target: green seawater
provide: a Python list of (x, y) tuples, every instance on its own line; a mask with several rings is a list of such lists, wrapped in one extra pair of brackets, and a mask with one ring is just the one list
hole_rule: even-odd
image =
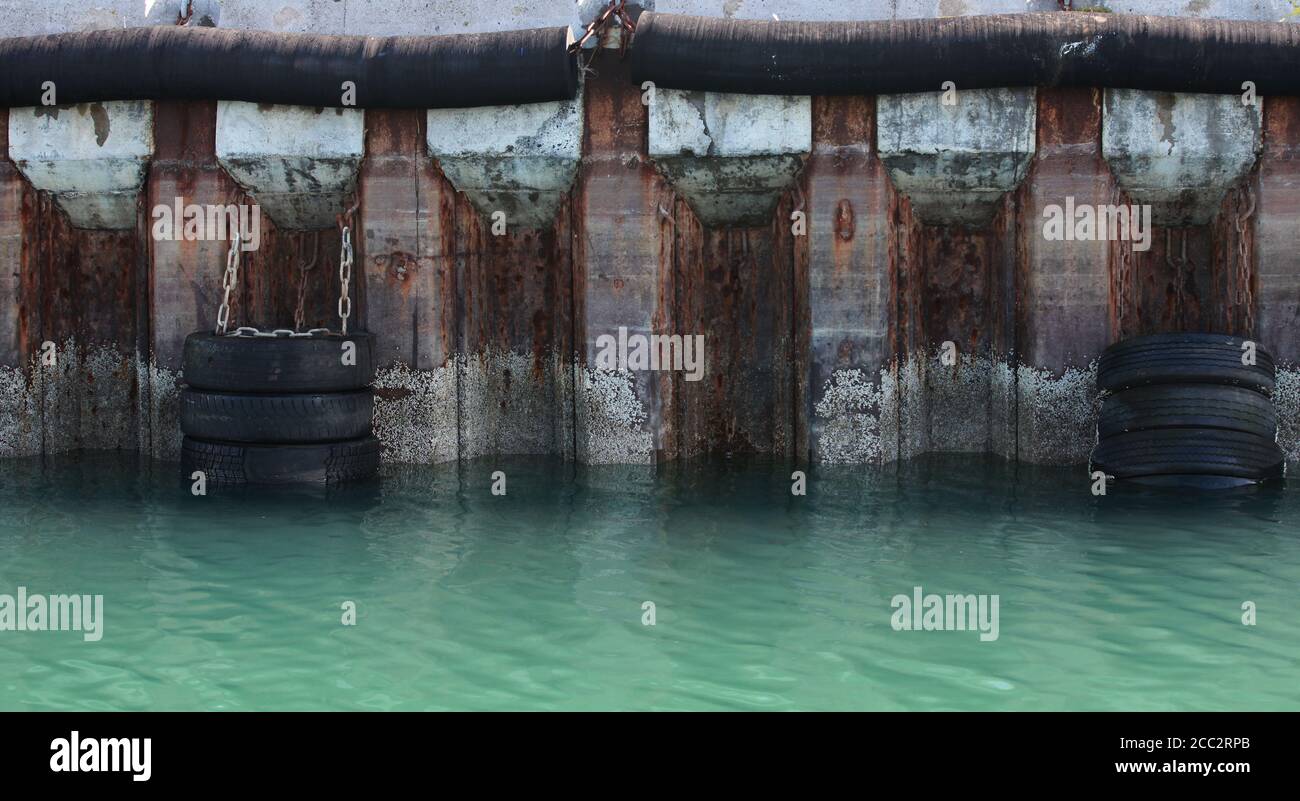
[[(434, 467), (386, 467), (381, 480), (339, 491), (216, 491), (194, 498), (173, 466), (112, 454), (0, 461), (0, 593), (103, 595), (102, 640), (89, 643), (76, 631), (0, 631), (0, 710), (412, 710), (443, 709), (828, 710), (1296, 710), (1300, 704), (1300, 487), (1209, 493), (1123, 490), (1094, 498), (1084, 469), (1031, 469), (988, 458), (930, 457), (886, 468), (812, 468), (806, 497), (793, 497), (788, 464), (718, 461), (671, 468), (577, 467), (550, 460), (503, 460)], [(982, 642), (977, 631), (895, 631), (891, 598), (923, 593), (998, 595), (998, 639)], [(490, 493), (494, 469), (507, 474), (506, 496)], [(345, 601), (356, 604), (356, 625), (343, 625)], [(1245, 602), (1255, 604), (1256, 625), (1242, 624)], [(654, 604), (654, 626), (644, 624), (646, 601)]]

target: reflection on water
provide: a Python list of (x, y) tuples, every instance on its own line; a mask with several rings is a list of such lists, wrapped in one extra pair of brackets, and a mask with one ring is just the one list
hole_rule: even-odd
[[(807, 497), (792, 497), (788, 464), (718, 461), (671, 468), (583, 467), (527, 458), (431, 467), (387, 467), (381, 481), (336, 491), (241, 491), (192, 498), (175, 467), (112, 454), (0, 462), (0, 592), (104, 594), (104, 639), (88, 644), (77, 633), (0, 631), (0, 709), (714, 709), (1300, 709), (1298, 603), (1300, 566), (1300, 490), (1283, 488), (1193, 494), (1115, 487), (1103, 498), (1092, 497), (1086, 470), (1029, 468), (982, 457), (929, 457), (882, 470), (847, 467), (811, 469)], [(890, 599), (917, 586), (926, 592), (999, 595), (1000, 635), (989, 643), (970, 631), (894, 631)], [(508, 495), (492, 496), (490, 473), (506, 471)], [(341, 625), (345, 600), (357, 603), (356, 626)], [(1257, 626), (1240, 623), (1246, 600), (1257, 605)], [(641, 624), (647, 600), (655, 605), (655, 626)]]

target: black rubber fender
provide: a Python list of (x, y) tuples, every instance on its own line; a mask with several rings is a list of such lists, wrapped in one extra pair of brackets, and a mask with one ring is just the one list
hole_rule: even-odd
[(797, 95), (865, 95), (940, 91), (945, 81), (954, 81), (959, 89), (1034, 86), (1115, 87), (1158, 91), (1241, 94), (1243, 81), (1252, 81), (1261, 95), (1300, 94), (1300, 29), (1288, 23), (1147, 16), (1111, 13), (1053, 12), (866, 21), (780, 21), (724, 19), (645, 11), (638, 17), (630, 52), (631, 78), (639, 86), (646, 80), (661, 88), (739, 93)]
[(1276, 437), (1277, 417), (1272, 401), (1260, 392), (1241, 386), (1205, 384), (1167, 384), (1132, 388), (1110, 394), (1103, 400), (1098, 425), (1098, 435), (1103, 438), (1127, 432), (1171, 428), (1210, 428), (1248, 433), (1271, 440)]
[(1141, 386), (1175, 383), (1200, 383), (1243, 386), (1270, 395), (1275, 387), (1276, 369), (1272, 355), (1259, 343), (1255, 341), (1255, 365), (1242, 364), (1244, 338), (1220, 334), (1178, 333), (1151, 335), (1133, 338), (1111, 345), (1101, 355), (1098, 365), (1098, 386), (1104, 390), (1112, 391)]
[[(221, 336), (206, 331), (190, 334), (184, 343), (182, 379), (190, 388), (222, 392), (245, 393), (321, 393), (357, 390), (369, 386), (375, 376), (374, 337), (368, 333), (339, 334), (335, 333), (304, 337)], [(344, 364), (345, 343), (354, 344), (355, 364)]]
[(471, 34), (372, 37), (233, 30), (203, 27), (152, 26), (0, 39), (0, 107), (40, 107), (45, 81), (56, 84), (58, 104), (121, 100), (226, 100), (319, 107), (344, 107), (343, 82), (354, 82), (356, 108), (450, 108), (531, 103), (569, 99), (577, 95), (578, 71), (574, 56), (568, 52), (569, 28), (558, 27)]
[(1168, 475), (1209, 475), (1259, 480), (1281, 477), (1285, 456), (1275, 441), (1247, 433), (1209, 429), (1178, 428), (1131, 432), (1101, 439), (1094, 450), (1091, 461), (1092, 469), (1102, 471), (1117, 478)]
[(208, 485), (225, 486), (248, 484), (295, 484), (299, 483), (330, 484), (361, 480), (372, 476), (378, 471), (381, 455), (381, 445), (375, 437), (368, 436), (354, 440), (309, 444), (251, 444), (201, 440), (185, 436), (182, 445), (182, 470), (184, 479), (190, 479), (195, 471), (202, 471)]
[(182, 391), (180, 401), (180, 423), (183, 434), (200, 439), (223, 440), (244, 443), (312, 443), (361, 438), (372, 433), (373, 393), (370, 389), (330, 393), (261, 394), (216, 392), (186, 388)]

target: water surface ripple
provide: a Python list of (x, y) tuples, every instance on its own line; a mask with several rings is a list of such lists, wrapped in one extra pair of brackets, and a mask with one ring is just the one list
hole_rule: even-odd
[[(790, 466), (765, 462), (709, 462), (669, 468), (581, 467), (528, 458), (432, 467), (386, 467), (381, 481), (343, 491), (249, 491), (192, 497), (171, 466), (113, 454), (0, 461), (0, 592), (103, 594), (104, 638), (91, 644), (75, 632), (0, 632), (0, 710), (149, 710), (700, 709), (1087, 710), (1300, 709), (1300, 489), (1183, 495), (1162, 491), (1116, 491), (1095, 499), (1083, 469), (1032, 469), (982, 457), (929, 457), (885, 469), (812, 469), (807, 497), (790, 495)], [(890, 600), (920, 584), (929, 592), (999, 595), (999, 639), (987, 643), (972, 631), (894, 631)], [(508, 473), (508, 495), (492, 496), (489, 475), (498, 468)], [(343, 601), (357, 603), (357, 625), (341, 625)], [(1257, 604), (1258, 625), (1241, 624), (1244, 601)], [(656, 626), (641, 624), (645, 601), (656, 604)]]

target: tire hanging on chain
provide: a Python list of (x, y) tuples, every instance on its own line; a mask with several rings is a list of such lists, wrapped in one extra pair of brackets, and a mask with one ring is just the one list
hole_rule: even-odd
[(339, 306), (340, 333), (318, 328), (303, 332), (307, 273), (315, 268), (319, 247), (313, 248), (312, 262), (301, 270), (294, 330), (261, 331), (245, 326), (229, 332), (232, 293), (237, 285), (241, 256), (239, 236), (236, 232), (228, 253), (215, 329), (189, 334), (184, 345), (180, 423), (183, 435), (182, 468), (186, 478), (199, 470), (209, 485), (309, 483), (352, 481), (372, 476), (379, 469), (380, 445), (372, 435), (373, 391), (370, 386), (375, 376), (374, 340), (369, 333), (348, 331), (352, 307), (350, 293), (353, 259), (350, 229), (340, 218)]

